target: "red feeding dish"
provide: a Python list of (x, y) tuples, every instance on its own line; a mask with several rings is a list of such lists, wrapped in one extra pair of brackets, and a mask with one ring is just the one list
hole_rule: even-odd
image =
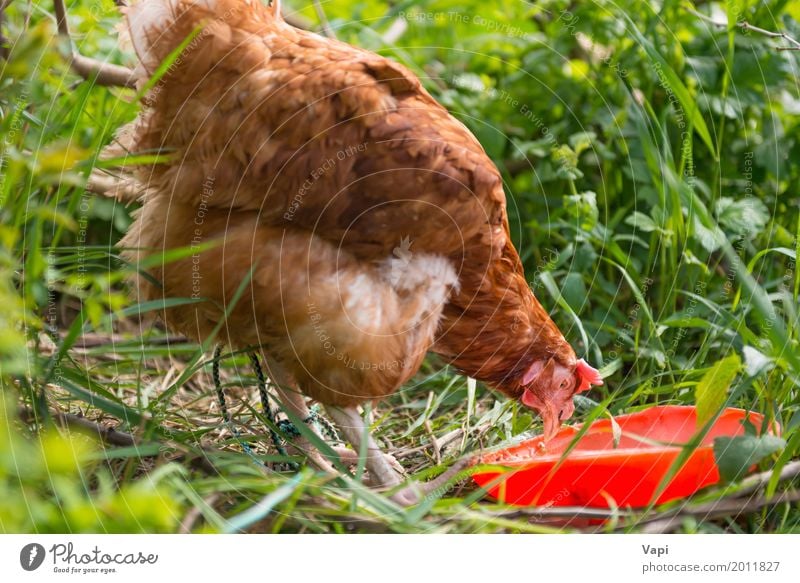
[[(563, 427), (545, 448), (539, 436), (507, 449), (486, 454), (478, 462), (504, 467), (473, 475), (474, 482), (488, 490), (489, 494), (502, 502), (519, 505), (587, 506), (607, 508), (614, 504), (620, 507), (643, 507), (649, 504), (659, 485), (685, 444), (697, 433), (695, 406), (657, 406), (640, 412), (616, 417), (622, 435), (615, 448), (611, 421), (607, 419), (595, 421), (560, 465), (556, 466), (581, 427)], [(719, 474), (712, 451), (715, 437), (743, 435), (742, 421), (746, 418), (757, 428), (761, 427), (763, 415), (729, 407), (722, 413), (702, 441), (657, 500), (661, 503), (691, 495), (700, 489), (719, 482)]]

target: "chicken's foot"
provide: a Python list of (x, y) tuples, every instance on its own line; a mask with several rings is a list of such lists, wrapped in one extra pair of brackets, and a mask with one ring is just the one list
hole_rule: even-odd
[[(357, 455), (362, 451), (362, 444), (365, 444), (365, 465), (370, 474), (372, 482), (375, 487), (389, 489), (395, 488), (401, 484), (401, 479), (371, 435), (368, 427), (355, 407), (346, 407), (326, 406), (326, 410), (339, 431), (354, 448)], [(392, 499), (405, 506), (416, 503), (417, 499), (408, 493), (398, 500), (394, 495)]]
[[(342, 408), (333, 406), (326, 406), (327, 412), (347, 441), (355, 448), (356, 452), (362, 451), (362, 444), (366, 444), (365, 453), (366, 457), (365, 465), (370, 474), (372, 485), (384, 489), (393, 489), (402, 484), (401, 476), (395, 470), (387, 455), (382, 451), (369, 432), (369, 428), (355, 407)], [(455, 475), (466, 467), (470, 460), (465, 459), (458, 462), (434, 480), (423, 483), (412, 481), (392, 495), (390, 499), (403, 506), (410, 506), (418, 503), (428, 496), (443, 488)]]
[[(293, 449), (305, 455), (311, 464), (321, 471), (337, 475), (339, 474), (328, 459), (301, 434), (290, 441), (290, 445)], [(308, 407), (302, 394), (282, 387), (279, 384), (276, 388), (280, 400), (286, 411), (290, 413), (295, 417), (304, 421), (309, 421), (313, 419), (312, 414)], [(345, 447), (331, 445), (332, 449), (342, 463), (347, 466), (357, 463), (357, 453)], [(309, 427), (322, 439), (324, 439), (313, 423), (308, 423)]]
[[(324, 428), (327, 421), (310, 410), (303, 395), (296, 390), (289, 388), (292, 384), (291, 379), (282, 366), (271, 360), (267, 365), (269, 375), (272, 380), (284, 411), (301, 420), (309, 426), (320, 439), (324, 439), (314, 422), (318, 421)], [(289, 446), (296, 452), (306, 456), (309, 462), (320, 471), (338, 475), (330, 460), (327, 458), (302, 435), (298, 435), (289, 441)], [(343, 465), (348, 466), (357, 463), (358, 459), (357, 453), (343, 446), (330, 445), (332, 449)], [(261, 381), (260, 366), (255, 366), (258, 361), (256, 356), (252, 361)], [(262, 402), (266, 399), (265, 388), (262, 395)]]

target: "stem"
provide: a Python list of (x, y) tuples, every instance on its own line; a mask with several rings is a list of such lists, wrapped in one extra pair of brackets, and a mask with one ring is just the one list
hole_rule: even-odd
[[(73, 50), (71, 58), (70, 65), (74, 72), (87, 80), (92, 80), (99, 85), (106, 86), (115, 86), (131, 88), (135, 88), (133, 71), (125, 67), (109, 63), (105, 63), (91, 58), (86, 57)], [(67, 19), (67, 15), (64, 0), (54, 0), (54, 10), (56, 18), (58, 33), (70, 40), (70, 34)]]
[[(781, 38), (791, 44), (791, 47), (775, 47), (777, 51), (796, 50), (800, 50), (800, 42), (783, 32), (773, 32), (750, 24), (746, 21), (741, 21), (733, 24), (744, 31), (752, 31), (771, 38)], [(687, 9), (688, 12), (703, 21), (708, 23), (713, 26), (721, 28), (729, 28), (729, 23), (714, 20), (708, 16), (693, 9)]]
[(313, 5), (317, 16), (320, 22), (321, 27), (324, 35), (329, 38), (337, 38), (336, 35), (331, 27), (326, 15), (323, 9), (319, 0), (314, 0)]

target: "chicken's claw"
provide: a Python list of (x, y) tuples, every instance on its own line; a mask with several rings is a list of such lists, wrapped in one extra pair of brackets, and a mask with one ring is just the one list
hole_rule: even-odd
[(418, 504), (427, 498), (433, 497), (440, 498), (450, 489), (455, 482), (450, 483), (459, 476), (457, 475), (474, 462), (474, 458), (464, 458), (457, 461), (449, 468), (444, 472), (432, 480), (427, 482), (417, 482), (413, 480), (391, 496), (390, 498), (399, 505), (406, 507)]

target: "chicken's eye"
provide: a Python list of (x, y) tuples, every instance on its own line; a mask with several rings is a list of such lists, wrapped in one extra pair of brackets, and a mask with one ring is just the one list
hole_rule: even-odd
[(559, 387), (559, 389), (564, 390), (568, 388), (570, 381), (567, 379), (563, 379), (560, 384)]

